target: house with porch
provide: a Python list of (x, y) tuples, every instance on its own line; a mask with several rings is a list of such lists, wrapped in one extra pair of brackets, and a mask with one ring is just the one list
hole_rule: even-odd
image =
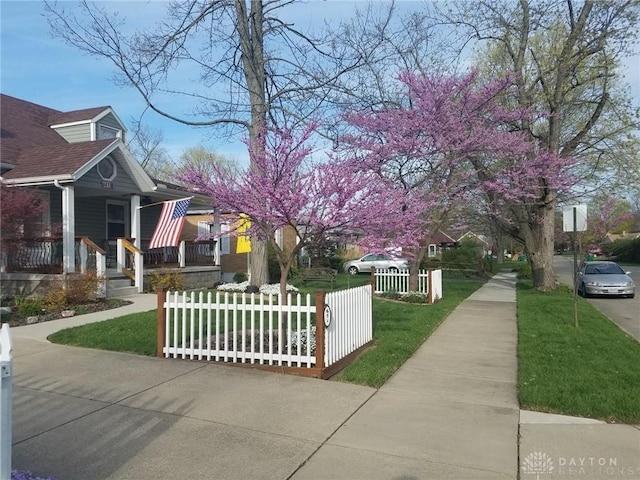
[(6, 188), (32, 189), (49, 205), (39, 223), (43, 226), (39, 232), (26, 232), (19, 238), (2, 238), (0, 246), (0, 278), (3, 294), (16, 295), (42, 295), (52, 276), (91, 271), (110, 279), (105, 292), (110, 296), (143, 290), (150, 271), (154, 268), (181, 268), (186, 287), (212, 286), (221, 279), (216, 242), (210, 241), (205, 245), (194, 242), (195, 238), (182, 240), (179, 247), (147, 248), (164, 202), (189, 197), (193, 207), (210, 208), (211, 197), (187, 192), (179, 187), (155, 180), (148, 175), (126, 147), (126, 127), (110, 106), (63, 112), (0, 93), (1, 138), (0, 163), (0, 180)]

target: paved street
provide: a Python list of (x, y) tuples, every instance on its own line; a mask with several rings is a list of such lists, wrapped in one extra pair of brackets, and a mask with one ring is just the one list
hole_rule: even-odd
[[(623, 329), (639, 341), (640, 341), (640, 287), (636, 286), (637, 290), (636, 297), (633, 299), (612, 297), (613, 298), (589, 298), (588, 301)], [(572, 274), (573, 264), (573, 257), (569, 256), (554, 256), (554, 269), (559, 282), (569, 285), (573, 284)], [(630, 271), (632, 277), (638, 286), (640, 283), (640, 266), (622, 266), (626, 271)]]

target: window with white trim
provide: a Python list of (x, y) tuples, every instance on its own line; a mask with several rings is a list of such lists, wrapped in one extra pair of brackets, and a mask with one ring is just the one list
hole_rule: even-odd
[(226, 233), (230, 231), (230, 226), (226, 224), (221, 224), (221, 233), (223, 234), (220, 238), (220, 254), (222, 255), (226, 254), (230, 254), (230, 236)]
[(96, 135), (97, 140), (113, 138), (122, 138), (122, 131), (118, 129), (105, 125), (101, 124), (97, 124), (97, 128)]

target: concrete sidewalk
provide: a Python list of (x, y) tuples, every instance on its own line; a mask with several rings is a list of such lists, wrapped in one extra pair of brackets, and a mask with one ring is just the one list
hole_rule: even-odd
[(517, 378), (515, 276), (507, 274), (497, 276), (463, 302), (432, 335), (410, 360), (361, 408), (347, 421), (293, 477), (297, 480), (334, 478), (357, 479), (516, 479), (518, 474), (518, 428), (519, 412), (516, 391)]
[[(380, 389), (196, 362), (163, 359), (53, 345), (45, 341), (48, 333), (80, 322), (85, 323), (155, 308), (155, 295), (140, 295), (132, 306), (70, 319), (11, 329), (15, 343), (13, 468), (63, 480), (145, 479), (474, 479), (559, 478), (640, 479), (640, 428), (518, 411), (517, 397), (517, 346), (515, 276), (501, 273), (458, 306), (408, 362)], [(569, 471), (567, 463), (588, 462), (590, 457), (616, 464), (617, 470), (587, 469)], [(547, 463), (534, 463), (542, 457)]]

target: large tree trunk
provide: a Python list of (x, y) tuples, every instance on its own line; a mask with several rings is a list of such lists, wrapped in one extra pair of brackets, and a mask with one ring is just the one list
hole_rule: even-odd
[(409, 291), (416, 292), (418, 291), (419, 277), (419, 273), (420, 265), (428, 248), (428, 246), (424, 248), (420, 248), (415, 252), (415, 256), (410, 260), (409, 283)]
[[(264, 89), (265, 85), (265, 67), (263, 31), (264, 27), (263, 6), (261, 0), (252, 0), (250, 14), (246, 10), (246, 4), (244, 0), (235, 0), (235, 4), (237, 19), (237, 29), (240, 41), (240, 50), (242, 54), (243, 71), (247, 84), (251, 107), (251, 123), (249, 127), (249, 140), (251, 148), (258, 156), (264, 148), (264, 130), (266, 126), (266, 114), (267, 108)], [(250, 275), (252, 284), (260, 286), (269, 282), (267, 242), (256, 238), (251, 238), (251, 254)]]
[(530, 224), (523, 226), (525, 249), (528, 261), (531, 266), (532, 272), (533, 287), (539, 290), (546, 291), (550, 291), (556, 289), (556, 281), (553, 266), (554, 240), (555, 210), (556, 201), (551, 202), (553, 203), (543, 207), (538, 210), (538, 223), (533, 225)]
[(251, 284), (259, 286), (269, 283), (267, 243), (264, 241), (253, 237), (251, 240), (250, 265), (250, 274)]

